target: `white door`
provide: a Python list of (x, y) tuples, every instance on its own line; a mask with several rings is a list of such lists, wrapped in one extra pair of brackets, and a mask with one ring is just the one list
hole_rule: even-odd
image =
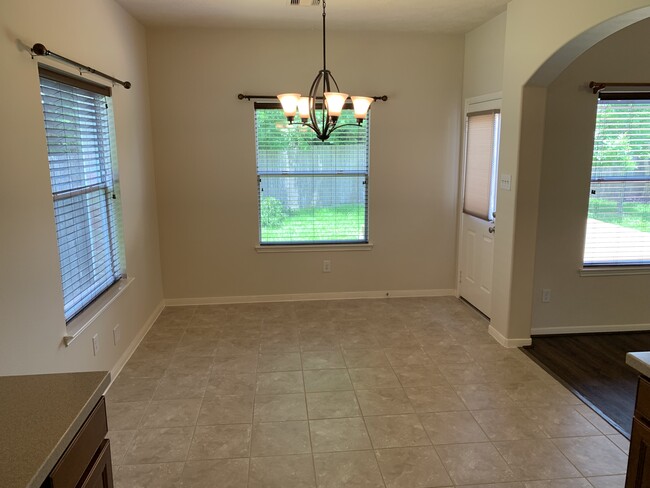
[(462, 240), (460, 275), (460, 295), (489, 318), (491, 313), (492, 293), (493, 258), (494, 236), (490, 229), (495, 227), (492, 223), (468, 214), (463, 213), (462, 220)]
[(462, 193), (459, 274), (459, 295), (487, 316), (491, 316), (493, 267), (493, 254), (495, 233), (496, 191), (500, 120), (500, 98), (469, 101), (466, 106), (465, 156), (464, 160)]

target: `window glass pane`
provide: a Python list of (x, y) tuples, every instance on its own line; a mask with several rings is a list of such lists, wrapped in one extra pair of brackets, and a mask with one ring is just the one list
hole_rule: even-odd
[(467, 125), (466, 160), (464, 201), (463, 212), (490, 221), (490, 212), (494, 211), (495, 187), (495, 174), (498, 146), (498, 135), (499, 113), (493, 111), (486, 113), (468, 114)]
[[(312, 130), (297, 124), (289, 125), (281, 109), (256, 108), (257, 164), (259, 188), (259, 204), (260, 244), (300, 244), (368, 242), (367, 184), (368, 172), (368, 145), (369, 119), (361, 126), (344, 127), (334, 132), (327, 142), (319, 142)], [(355, 123), (353, 111), (344, 109), (339, 124)]]
[(261, 194), (260, 215), (261, 242), (268, 243), (301, 242), (366, 242), (366, 209), (365, 176), (262, 176), (260, 185), (263, 190)]
[(113, 250), (110, 243), (117, 237), (111, 233), (109, 213), (105, 191), (103, 189), (95, 192), (55, 201), (55, 212), (65, 307), (71, 311), (81, 311), (89, 302), (89, 297), (95, 297), (115, 281), (115, 274), (121, 271), (114, 269)]
[(584, 258), (585, 265), (621, 265), (650, 264), (650, 100), (600, 100), (598, 107), (593, 159), (590, 196)]
[(116, 225), (117, 219), (116, 193), (113, 179), (110, 136), (111, 122), (109, 100), (105, 95), (92, 92), (41, 76), (41, 96), (44, 115), (61, 272), (64, 301), (64, 314), (67, 322), (81, 311), (112, 284), (121, 277), (120, 240)]

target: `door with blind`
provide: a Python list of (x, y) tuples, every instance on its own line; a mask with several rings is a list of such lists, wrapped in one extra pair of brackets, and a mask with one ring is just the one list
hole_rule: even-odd
[(497, 170), (499, 147), (500, 123), (500, 100), (494, 99), (485, 101), (468, 102), (466, 108), (465, 149), (463, 180), (460, 250), (459, 283), (459, 294), (466, 300), (487, 316), (491, 315), (494, 241), (496, 230), (495, 222)]

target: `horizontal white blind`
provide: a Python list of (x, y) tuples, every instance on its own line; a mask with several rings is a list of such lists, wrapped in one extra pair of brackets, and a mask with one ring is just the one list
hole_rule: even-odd
[[(325, 143), (316, 138), (314, 132), (298, 123), (289, 125), (281, 109), (256, 105), (255, 114), (258, 182), (259, 188), (259, 218), (260, 240), (261, 245), (284, 244), (354, 243), (368, 243), (368, 208), (369, 118), (361, 126), (345, 127), (335, 131)], [(345, 109), (338, 124), (355, 123), (353, 111)]]
[(111, 122), (107, 96), (51, 79), (46, 71), (41, 70), (40, 85), (47, 141), (48, 153), (63, 288), (65, 317), (68, 322), (111, 285), (121, 277), (120, 249), (116, 221), (115, 192), (111, 156)]
[(635, 99), (629, 94), (618, 97), (609, 94), (599, 101), (597, 115), (591, 181), (591, 186), (584, 258), (584, 265), (650, 265), (650, 100), (641, 98)]
[(463, 212), (490, 221), (489, 215), (491, 210), (491, 199), (493, 194), (494, 172), (496, 161), (496, 156), (499, 115), (499, 111), (488, 111), (490, 112), (469, 113), (467, 119), (465, 188)]

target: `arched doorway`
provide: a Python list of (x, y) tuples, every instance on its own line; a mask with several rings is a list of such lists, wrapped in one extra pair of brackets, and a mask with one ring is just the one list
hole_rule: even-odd
[(503, 118), (500, 165), (500, 173), (512, 175), (512, 191), (499, 191), (499, 219), (494, 261), (494, 296), (490, 332), (503, 345), (514, 347), (530, 343), (536, 237), (537, 237), (540, 178), (545, 118), (546, 87), (572, 62), (588, 49), (609, 35), (650, 16), (650, 1), (623, 1), (594, 7), (593, 2), (582, 0), (569, 2), (552, 1), (513, 0), (508, 7), (504, 71), (503, 102)]

